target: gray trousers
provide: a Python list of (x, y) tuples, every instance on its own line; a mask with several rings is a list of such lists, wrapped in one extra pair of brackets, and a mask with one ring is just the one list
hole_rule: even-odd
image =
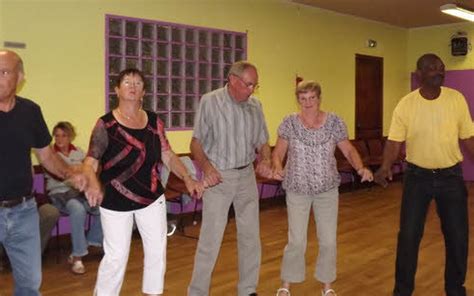
[(289, 282), (302, 282), (305, 278), (305, 256), (307, 241), (307, 232), (309, 216), (312, 207), (316, 225), (319, 250), (314, 276), (319, 281), (323, 283), (331, 283), (336, 279), (337, 233), (338, 199), (338, 187), (316, 195), (302, 195), (292, 192), (286, 192), (286, 198), (288, 217), (288, 243), (285, 248), (282, 261), (281, 274), (282, 281)]
[(229, 208), (233, 203), (236, 217), (239, 266), (238, 296), (246, 296), (255, 292), (258, 283), (261, 254), (259, 227), (259, 202), (256, 181), (253, 166), (249, 165), (246, 169), (239, 170), (233, 169), (219, 172), (223, 178), (223, 182), (206, 190), (203, 197), (203, 203), (202, 222), (198, 244), (196, 252), (192, 278), (188, 290), (188, 296), (208, 296), (209, 292), (211, 277), (220, 249), (223, 236), (227, 223)]
[(43, 253), (46, 247), (48, 242), (51, 235), (52, 230), (56, 224), (59, 218), (60, 214), (59, 210), (51, 204), (47, 203), (42, 205), (38, 208), (39, 218), (40, 235), (41, 243), (41, 252)]

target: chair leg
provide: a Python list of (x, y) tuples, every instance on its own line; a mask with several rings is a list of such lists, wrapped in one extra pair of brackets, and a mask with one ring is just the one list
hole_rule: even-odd
[(197, 199), (195, 199), (195, 204), (193, 213), (192, 220), (193, 225), (197, 225), (197, 221), (196, 217), (197, 213), (197, 208), (199, 200)]
[(177, 229), (184, 234), (185, 234), (185, 229), (183, 219), (182, 217), (184, 209), (183, 202), (182, 198), (180, 198), (180, 211), (178, 216), (177, 217)]
[(61, 218), (60, 216), (56, 223), (56, 263), (59, 264), (60, 250), (60, 241), (59, 237), (60, 231), (59, 227)]
[(357, 184), (356, 181), (357, 177), (356, 179), (356, 173), (352, 172), (351, 173), (351, 191), (355, 189), (356, 189)]
[(261, 183), (260, 185), (259, 198), (260, 199), (262, 199), (263, 198), (264, 188), (265, 183)]
[[(193, 239), (197, 239), (199, 238), (185, 233), (185, 227), (182, 216), (183, 215), (184, 207), (182, 203), (181, 202), (180, 211), (180, 215), (178, 218), (178, 226), (178, 230), (180, 230), (180, 235), (184, 237)], [(195, 203), (193, 215), (192, 220), (193, 218), (193, 225), (196, 225), (197, 223), (196, 218), (197, 210), (197, 206), (198, 200), (195, 200)]]
[(278, 193), (278, 192), (281, 187), (281, 183), (278, 184), (274, 187), (276, 187), (275, 192), (273, 196), (274, 199), (277, 195)]

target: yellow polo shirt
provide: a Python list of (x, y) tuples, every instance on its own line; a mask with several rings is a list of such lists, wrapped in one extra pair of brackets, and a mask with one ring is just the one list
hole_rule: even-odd
[(406, 156), (407, 161), (421, 167), (430, 169), (450, 167), (463, 160), (459, 145), (459, 139), (466, 139), (474, 135), (474, 127), (465, 98), (459, 91), (442, 86), (440, 96), (434, 100), (423, 99), (418, 89), (403, 97), (394, 110), (391, 124), (388, 139), (399, 142), (406, 142)]

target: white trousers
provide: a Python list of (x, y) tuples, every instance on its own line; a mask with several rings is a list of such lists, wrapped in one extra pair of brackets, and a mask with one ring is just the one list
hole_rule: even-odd
[(129, 254), (134, 217), (142, 239), (144, 251), (144, 267), (142, 287), (142, 292), (149, 294), (163, 294), (164, 279), (166, 267), (167, 224), (166, 219), (166, 208), (164, 194), (160, 198), (145, 208), (139, 210), (122, 212), (100, 208), (100, 216), (102, 224), (104, 239), (103, 247), (105, 254), (99, 266), (94, 295), (101, 296), (115, 296), (119, 295), (123, 281)]

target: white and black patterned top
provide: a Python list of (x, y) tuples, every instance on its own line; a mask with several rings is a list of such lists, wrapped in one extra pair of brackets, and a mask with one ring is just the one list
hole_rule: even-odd
[(206, 155), (213, 165), (222, 170), (235, 168), (247, 165), (251, 163), (255, 160), (256, 154), (255, 150), (259, 148), (268, 141), (269, 135), (262, 110), (261, 103), (254, 97), (250, 97), (246, 102), (237, 102), (229, 95), (227, 86), (203, 95), (195, 119), (193, 137), (199, 140)]
[(288, 157), (285, 169), (285, 176), (283, 182), (283, 188), (290, 191), (301, 194), (310, 195), (321, 193), (334, 188), (340, 184), (340, 176), (337, 170), (336, 160), (334, 155), (336, 144), (348, 138), (346, 126), (342, 119), (333, 113), (328, 113), (326, 121), (321, 127), (314, 129), (305, 128), (297, 114), (292, 114), (285, 117), (278, 129), (278, 136), (287, 141), (288, 141)]

